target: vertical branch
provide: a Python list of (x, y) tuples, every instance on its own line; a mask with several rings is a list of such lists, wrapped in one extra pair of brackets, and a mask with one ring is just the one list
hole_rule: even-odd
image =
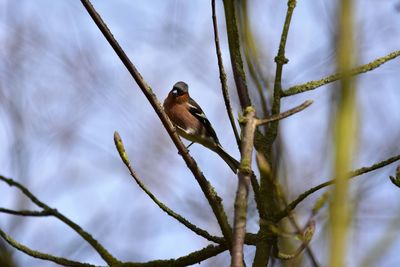
[(240, 267), (244, 266), (243, 259), (243, 251), (246, 228), (248, 194), (252, 172), (251, 168), (252, 154), (254, 143), (254, 133), (256, 128), (255, 109), (252, 107), (247, 107), (245, 111), (245, 125), (243, 129), (243, 136), (241, 146), (241, 161), (238, 176), (238, 185), (235, 202), (234, 223), (232, 247), (231, 267)]
[(243, 64), (241, 55), (238, 29), (236, 19), (235, 8), (234, 1), (230, 0), (223, 0), (224, 6), (226, 23), (228, 40), (231, 61), (234, 78), (242, 110), (251, 105), (251, 101), (249, 96)]
[[(293, 12), (296, 5), (296, 0), (288, 0), (288, 7), (286, 16), (281, 36), (278, 52), (277, 56), (275, 57), (276, 67), (275, 79), (274, 86), (274, 90), (272, 108), (272, 115), (278, 114), (280, 110), (280, 106), (282, 87), (281, 80), (282, 82), (283, 65), (288, 63), (288, 60), (285, 56), (285, 51), (286, 43), (290, 25)], [(271, 123), (271, 124), (268, 130), (268, 136), (267, 134), (268, 142), (268, 158), (271, 158), (272, 152), (272, 145), (277, 135), (279, 121)]]
[[(288, 7), (284, 24), (280, 40), (279, 48), (276, 58), (275, 56), (276, 68), (272, 108), (271, 116), (279, 114), (282, 88), (281, 82), (282, 78), (283, 65), (287, 63), (288, 61), (285, 56), (285, 48), (291, 20), (294, 9), (296, 5), (296, 0), (288, 0), (287, 4)], [(277, 203), (279, 198), (274, 190), (272, 180), (273, 174), (273, 170), (266, 170), (262, 172), (260, 182), (260, 195), (262, 196), (262, 200), (265, 204), (265, 209), (264, 213), (267, 214), (267, 218), (260, 218), (260, 226), (259, 235), (264, 236), (268, 234), (268, 225), (272, 222), (273, 224), (273, 219), (279, 207)], [(253, 267), (254, 266), (266, 266), (268, 263), (272, 246), (274, 242), (274, 238), (267, 240), (262, 240), (257, 244)], [(278, 129), (279, 121), (273, 121), (270, 125), (266, 134), (266, 147), (265, 156), (271, 167), (272, 165), (272, 151), (273, 143), (276, 138)]]
[[(261, 102), (261, 109), (263, 113), (263, 117), (269, 116), (268, 104), (264, 91), (265, 88), (268, 83), (264, 80), (260, 65), (260, 54), (250, 25), (247, 6), (248, 6), (248, 1), (242, 0), (240, 7), (241, 9), (238, 15), (239, 23), (240, 27), (240, 31), (244, 48), (243, 49), (245, 62), (246, 62), (250, 76), (256, 86), (260, 102)], [(267, 128), (267, 126), (264, 127)]]
[(343, 77), (340, 83), (340, 88), (334, 127), (335, 133), (335, 159), (334, 168), (336, 176), (336, 183), (333, 192), (333, 199), (330, 208), (330, 266), (335, 267), (344, 266), (346, 259), (347, 230), (350, 217), (348, 191), (348, 172), (351, 167), (352, 154), (355, 140), (356, 111), (355, 106), (355, 93), (353, 80), (350, 71), (353, 64), (353, 60), (352, 21), (352, 2), (349, 0), (342, 0), (339, 6), (339, 18), (337, 48), (337, 67), (339, 73), (343, 73)]
[(220, 48), (217, 22), (215, 6), (215, 0), (211, 0), (212, 10), (212, 16), (214, 33), (214, 37), (217, 57), (219, 69), (220, 78), (222, 89), (223, 96), (226, 108), (229, 118), (235, 137), (238, 147), (240, 148), (240, 136), (239, 136), (232, 110), (229, 97), (229, 92), (227, 84), (226, 74), (224, 69), (222, 57)]

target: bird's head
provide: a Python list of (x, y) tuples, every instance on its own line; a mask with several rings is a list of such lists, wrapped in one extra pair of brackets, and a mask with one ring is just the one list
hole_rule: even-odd
[(175, 84), (170, 92), (171, 95), (175, 97), (179, 97), (188, 94), (188, 86), (185, 82), (181, 81), (180, 81)]

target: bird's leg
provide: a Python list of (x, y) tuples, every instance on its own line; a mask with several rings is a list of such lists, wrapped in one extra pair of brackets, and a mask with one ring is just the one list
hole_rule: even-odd
[[(189, 152), (188, 148), (194, 143), (196, 142), (191, 142), (187, 147), (186, 145), (187, 152)], [(178, 154), (181, 155), (181, 154), (178, 150)]]
[(188, 149), (192, 144), (193, 146), (194, 142), (192, 142), (185, 148)]

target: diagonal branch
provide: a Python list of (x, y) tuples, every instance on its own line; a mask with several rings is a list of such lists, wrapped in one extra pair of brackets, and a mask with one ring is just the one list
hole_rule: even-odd
[(214, 33), (214, 37), (217, 57), (219, 69), (220, 78), (222, 89), (223, 96), (226, 108), (232, 128), (235, 136), (238, 147), (240, 148), (240, 137), (236, 126), (235, 121), (233, 114), (229, 96), (229, 90), (228, 90), (226, 74), (224, 68), (223, 61), (220, 48), (218, 32), (218, 28), (215, 7), (215, 0), (211, 0), (212, 10), (212, 17)]
[[(340, 73), (337, 73), (326, 77), (319, 80), (311, 81), (300, 85), (294, 86), (282, 92), (282, 97), (285, 97), (297, 94), (316, 89), (317, 88), (341, 79), (344, 76)], [(400, 56), (400, 50), (389, 53), (388, 55), (378, 58), (373, 61), (350, 70), (350, 75), (356, 75), (364, 73), (373, 70), (377, 68), (383, 64)]]
[(95, 265), (90, 264), (86, 263), (82, 263), (74, 261), (61, 257), (59, 257), (33, 250), (27, 247), (13, 239), (13, 238), (0, 229), (0, 236), (10, 245), (20, 251), (35, 258), (51, 261), (64, 266), (79, 267), (94, 267)]
[(117, 149), (122, 160), (128, 169), (131, 175), (136, 182), (139, 186), (156, 204), (159, 207), (170, 216), (178, 221), (198, 235), (203, 237), (209, 240), (219, 244), (224, 243), (223, 238), (210, 235), (208, 232), (198, 227), (190, 222), (185, 218), (175, 212), (168, 207), (163, 203), (156, 198), (146, 187), (133, 169), (130, 163), (128, 156), (126, 152), (121, 138), (117, 131), (114, 134), (114, 141)]
[(222, 200), (198, 167), (196, 161), (191, 157), (186, 148), (178, 136), (174, 127), (162, 108), (160, 103), (150, 87), (144, 80), (139, 72), (115, 39), (100, 16), (96, 11), (89, 0), (80, 0), (85, 8), (116, 53), (146, 97), (159, 117), (170, 137), (174, 143), (186, 164), (191, 171), (200, 186), (210, 205), (215, 215), (225, 239), (230, 248), (232, 231), (222, 204)]
[(25, 187), (21, 184), (13, 180), (0, 175), (0, 180), (6, 183), (10, 186), (14, 186), (16, 187), (35, 204), (40, 207), (46, 212), (48, 212), (55, 217), (70, 227), (93, 247), (103, 259), (107, 264), (112, 265), (119, 263), (119, 261), (115, 258), (95, 239), (87, 232), (80, 227), (80, 226), (69, 219), (55, 209), (49, 207), (49, 206), (42, 202), (35, 196)]
[[(288, 215), (291, 210), (295, 209), (297, 205), (310, 195), (319, 190), (323, 188), (334, 184), (335, 180), (333, 179), (328, 181), (311, 188), (301, 194), (294, 200), (282, 211), (276, 216), (277, 220), (280, 220)], [(378, 169), (400, 160), (400, 155), (397, 155), (380, 162), (368, 167), (364, 167), (357, 169), (353, 171), (348, 174), (349, 179), (351, 179), (361, 175)]]
[(295, 114), (303, 110), (312, 104), (314, 102), (311, 100), (307, 100), (298, 106), (281, 113), (276, 115), (273, 115), (264, 119), (258, 119), (256, 123), (257, 125), (257, 126), (265, 124), (271, 122), (284, 119), (285, 118)]

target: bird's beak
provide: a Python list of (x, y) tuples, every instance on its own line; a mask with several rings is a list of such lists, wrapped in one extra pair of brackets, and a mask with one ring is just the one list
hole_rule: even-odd
[(177, 89), (173, 89), (171, 92), (173, 96), (177, 96), (178, 94), (178, 90)]

